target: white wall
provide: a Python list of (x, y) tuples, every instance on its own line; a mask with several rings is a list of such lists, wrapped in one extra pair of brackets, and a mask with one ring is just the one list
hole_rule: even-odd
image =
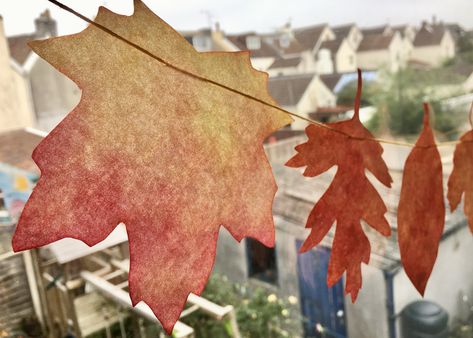
[(30, 98), (28, 83), (26, 79), (21, 73), (21, 69), (10, 60), (10, 55), (5, 35), (3, 29), (3, 22), (0, 18), (0, 131), (3, 131), (28, 127), (32, 127), (35, 121)]
[[(467, 226), (464, 227), (441, 242), (438, 257), (431, 276), (426, 288), (425, 299), (431, 301), (435, 302), (447, 310), (450, 316), (450, 322), (459, 314), (460, 307), (459, 298), (462, 292), (469, 296), (469, 299), (473, 300), (473, 266), (472, 262), (473, 252), (473, 236)], [(405, 306), (414, 301), (422, 298), (412, 284), (403, 270), (394, 277), (394, 294), (395, 310), (398, 315)]]
[[(295, 112), (309, 118), (308, 114), (316, 111), (318, 107), (330, 107), (336, 105), (336, 97), (323, 83), (318, 76), (314, 76), (306, 91), (297, 105)], [(307, 126), (307, 122), (296, 118), (294, 122), (291, 125), (292, 129), (301, 130)]]
[(385, 67), (389, 67), (390, 57), (389, 50), (376, 50), (372, 51), (361, 51), (357, 52), (357, 59), (358, 67), (364, 70), (372, 70), (379, 69)]
[(57, 123), (61, 121), (80, 101), (81, 92), (75, 83), (57, 70), (41, 58), (37, 57), (29, 73), (31, 91), (37, 118), (37, 128), (48, 132), (55, 127)]
[(362, 287), (355, 303), (353, 304), (350, 298), (346, 297), (345, 302), (347, 321), (347, 332), (349, 338), (365, 338), (369, 337), (384, 338), (389, 338), (388, 314), (386, 304), (386, 286), (382, 270), (368, 265), (362, 264)]
[(268, 57), (262, 58), (264, 57), (261, 57), (257, 58), (251, 58), (251, 63), (253, 67), (254, 68), (261, 71), (268, 71), (268, 69), (274, 61), (275, 59), (272, 57)]
[(357, 68), (357, 64), (356, 53), (354, 49), (350, 45), (346, 39), (344, 39), (335, 57), (336, 71), (339, 73), (350, 72), (354, 72)]

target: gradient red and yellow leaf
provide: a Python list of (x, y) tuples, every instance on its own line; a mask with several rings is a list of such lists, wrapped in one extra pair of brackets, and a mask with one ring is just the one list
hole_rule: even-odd
[(402, 264), (407, 275), (419, 292), (423, 295), (428, 280), (433, 268), (437, 255), (439, 243), (444, 227), (445, 209), (443, 191), (441, 158), (435, 143), (433, 132), (429, 125), (429, 105), (424, 103), (424, 125), (423, 130), (407, 159), (404, 168), (401, 192), (398, 208), (398, 239)]
[[(292, 122), (286, 114), (243, 96), (175, 70), (91, 24), (81, 33), (31, 43), (32, 49), (56, 68), (75, 81), (82, 90), (81, 103), (34, 149), (33, 158), (41, 170), (41, 177), (24, 210), (13, 238), (14, 251), (38, 247), (65, 237), (80, 239), (90, 246), (100, 242), (121, 222), (126, 224), (129, 240), (131, 261), (129, 288), (133, 305), (142, 300), (148, 304), (169, 334), (177, 320), (190, 292), (201, 294), (213, 266), (219, 227), (223, 224), (238, 241), (249, 235), (268, 246), (274, 246), (274, 227), (271, 209), (276, 186), (261, 143), (273, 131)], [(153, 54), (188, 71), (275, 105), (267, 90), (267, 75), (252, 69), (247, 52), (230, 53), (226, 52), (198, 53), (186, 40), (139, 1), (135, 1), (135, 10), (132, 16), (117, 15), (101, 7), (95, 21)]]
[(296, 147), (297, 154), (287, 162), (286, 166), (295, 167), (306, 166), (304, 176), (316, 176), (337, 165), (337, 171), (333, 180), (328, 189), (314, 207), (308, 218), (306, 227), (313, 229), (301, 248), (302, 253), (319, 244), (336, 221), (336, 229), (328, 271), (327, 283), (330, 287), (339, 280), (345, 271), (347, 272), (346, 293), (350, 293), (354, 302), (362, 285), (361, 268), (361, 262), (368, 264), (370, 257), (370, 244), (361, 226), (361, 220), (365, 221), (375, 229), (385, 236), (390, 236), (390, 226), (383, 215), (388, 211), (380, 196), (366, 176), (365, 169), (373, 173), (375, 177), (385, 185), (390, 187), (392, 181), (386, 165), (381, 157), (383, 149), (359, 120), (359, 113), (361, 93), (361, 74), (359, 70), (358, 79), (358, 89), (355, 102), (355, 113), (352, 119), (345, 121), (327, 124), (330, 129), (310, 124), (305, 130), (309, 141)]

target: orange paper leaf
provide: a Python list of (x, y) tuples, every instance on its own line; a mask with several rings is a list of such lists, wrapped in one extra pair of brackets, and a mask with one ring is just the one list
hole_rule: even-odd
[[(464, 194), (464, 212), (468, 219), (468, 221), (471, 232), (473, 232), (473, 129), (463, 135), (460, 139), (460, 143), (456, 147), (453, 159), (453, 170), (448, 181), (448, 193), (447, 195), (449, 202), (452, 213), (457, 207), (461, 200), (462, 195)], [(472, 113), (473, 111), (473, 104), (472, 106)]]
[(398, 238), (402, 262), (406, 273), (418, 291), (423, 295), (429, 277), (436, 259), (440, 239), (443, 232), (445, 213), (442, 178), (442, 167), (440, 155), (436, 146), (432, 130), (429, 125), (429, 106), (424, 103), (424, 128), (415, 146), (407, 158), (404, 169), (400, 199), (398, 209)]
[(190, 292), (201, 294), (212, 268), (220, 225), (224, 225), (237, 240), (250, 236), (269, 246), (274, 246), (274, 228), (271, 210), (276, 186), (262, 146), (263, 140), (273, 131), (291, 122), (287, 115), (257, 101), (177, 70), (156, 60), (155, 55), (192, 73), (275, 105), (267, 90), (267, 75), (252, 69), (248, 52), (229, 53), (225, 52), (199, 53), (180, 35), (154, 14), (141, 1), (135, 1), (135, 10), (132, 16), (117, 15), (101, 7), (95, 21), (147, 51), (143, 51), (92, 24), (79, 34), (31, 42), (33, 50), (76, 83), (83, 90), (80, 104), (34, 150), (33, 157), (41, 170), (42, 175), (20, 219), (13, 241), (15, 251), (38, 247), (65, 237), (72, 237), (93, 245), (101, 241), (121, 222), (126, 224), (130, 247), (129, 289), (133, 305), (142, 300), (148, 304), (169, 334), (178, 318)]
[(375, 229), (385, 236), (390, 236), (390, 227), (384, 216), (387, 210), (381, 198), (366, 176), (365, 169), (373, 173), (377, 179), (390, 188), (392, 180), (386, 165), (381, 157), (383, 150), (379, 143), (373, 140), (371, 134), (362, 124), (359, 119), (359, 109), (361, 93), (361, 74), (359, 70), (358, 81), (358, 90), (355, 103), (355, 114), (351, 120), (327, 124), (331, 130), (310, 124), (305, 130), (309, 141), (296, 147), (298, 153), (285, 164), (291, 167), (298, 167), (307, 166), (303, 176), (317, 176), (334, 166), (338, 166), (336, 174), (331, 184), (320, 200), (315, 205), (308, 218), (306, 227), (312, 228), (311, 233), (301, 248), (301, 252), (305, 252), (320, 242), (336, 220), (336, 229), (329, 266), (327, 283), (330, 287), (337, 282), (347, 270), (346, 293), (350, 293), (354, 302), (362, 285), (361, 274), (361, 262), (368, 263), (370, 256), (370, 244), (361, 226), (361, 220), (365, 221)]

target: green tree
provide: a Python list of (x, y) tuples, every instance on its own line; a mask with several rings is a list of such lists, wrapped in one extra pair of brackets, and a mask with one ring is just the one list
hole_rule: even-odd
[[(337, 94), (337, 105), (346, 106), (353, 106), (356, 94), (357, 88), (357, 81), (352, 81), (344, 86)], [(364, 83), (363, 90), (363, 94), (361, 100), (361, 106), (369, 106), (373, 104), (371, 96), (374, 86), (372, 83), (366, 82), (368, 83)]]
[(457, 128), (459, 123), (457, 114), (445, 108), (441, 102), (441, 98), (435, 89), (436, 86), (443, 85), (447, 86), (452, 84), (459, 83), (458, 77), (442, 69), (437, 69), (426, 71), (415, 70), (407, 68), (399, 71), (393, 74), (384, 74), (380, 81), (381, 85), (377, 87), (375, 92), (371, 94), (371, 99), (373, 103), (377, 108), (377, 115), (371, 125), (371, 127), (384, 130), (388, 129), (393, 135), (411, 135), (416, 134), (422, 129), (423, 113), (423, 102), (426, 101), (430, 103), (433, 115), (431, 119), (436, 130), (446, 134), (447, 137), (455, 137)]

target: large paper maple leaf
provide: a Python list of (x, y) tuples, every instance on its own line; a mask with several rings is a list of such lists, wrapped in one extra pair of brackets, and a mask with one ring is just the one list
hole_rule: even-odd
[(361, 92), (361, 74), (359, 70), (358, 81), (358, 88), (355, 104), (355, 113), (351, 120), (333, 123), (327, 125), (331, 130), (310, 124), (305, 130), (309, 141), (296, 147), (298, 153), (285, 164), (291, 167), (298, 167), (307, 166), (304, 172), (304, 176), (316, 176), (337, 165), (337, 171), (332, 182), (327, 190), (316, 204), (308, 217), (306, 227), (313, 229), (301, 248), (301, 252), (305, 252), (320, 242), (336, 220), (336, 229), (328, 271), (327, 283), (330, 287), (337, 282), (347, 270), (346, 293), (350, 293), (354, 302), (362, 285), (361, 270), (361, 262), (368, 264), (370, 256), (370, 245), (361, 225), (361, 220), (365, 221), (375, 229), (385, 236), (390, 236), (390, 227), (384, 216), (387, 210), (381, 198), (366, 176), (365, 169), (373, 173), (375, 177), (389, 188), (392, 181), (386, 165), (381, 157), (383, 150), (379, 143), (373, 140), (373, 136), (362, 124), (359, 119), (359, 112)]
[[(448, 193), (447, 195), (450, 206), (452, 212), (456, 209), (461, 200), (462, 195), (464, 194), (464, 212), (468, 219), (468, 221), (471, 232), (473, 232), (473, 130), (470, 130), (460, 138), (460, 142), (455, 148), (453, 160), (453, 169), (448, 181)], [(470, 110), (470, 120), (473, 113), (473, 104)]]
[(439, 242), (443, 232), (445, 212), (442, 177), (442, 165), (440, 155), (435, 143), (433, 132), (429, 125), (429, 106), (424, 103), (424, 127), (413, 149), (407, 158), (404, 169), (400, 198), (398, 208), (398, 239), (403, 266), (406, 273), (418, 291), (423, 295), (437, 256)]
[[(194, 74), (255, 97), (259, 100), (275, 104), (267, 91), (267, 75), (252, 69), (248, 52), (230, 53), (221, 52), (199, 53), (181, 36), (140, 2), (136, 1), (133, 16), (116, 15), (101, 6), (95, 21), (139, 47), (135, 47), (92, 24), (79, 34), (32, 42), (32, 49), (60, 71), (75, 81), (82, 90), (81, 102), (43, 141), (34, 151), (33, 158), (41, 170), (41, 177), (24, 210), (13, 238), (13, 249), (17, 251), (41, 246), (65, 237), (72, 237), (93, 245), (103, 240), (121, 222), (126, 224), (130, 247), (129, 289), (133, 305), (142, 300), (148, 304), (169, 334), (177, 320), (190, 292), (201, 294), (213, 266), (219, 227), (223, 224), (238, 241), (249, 235), (268, 246), (274, 246), (274, 227), (271, 209), (276, 186), (261, 143), (273, 131), (291, 122), (287, 115), (248, 97), (189, 75)], [(159, 62), (153, 54), (184, 69), (187, 74)]]

